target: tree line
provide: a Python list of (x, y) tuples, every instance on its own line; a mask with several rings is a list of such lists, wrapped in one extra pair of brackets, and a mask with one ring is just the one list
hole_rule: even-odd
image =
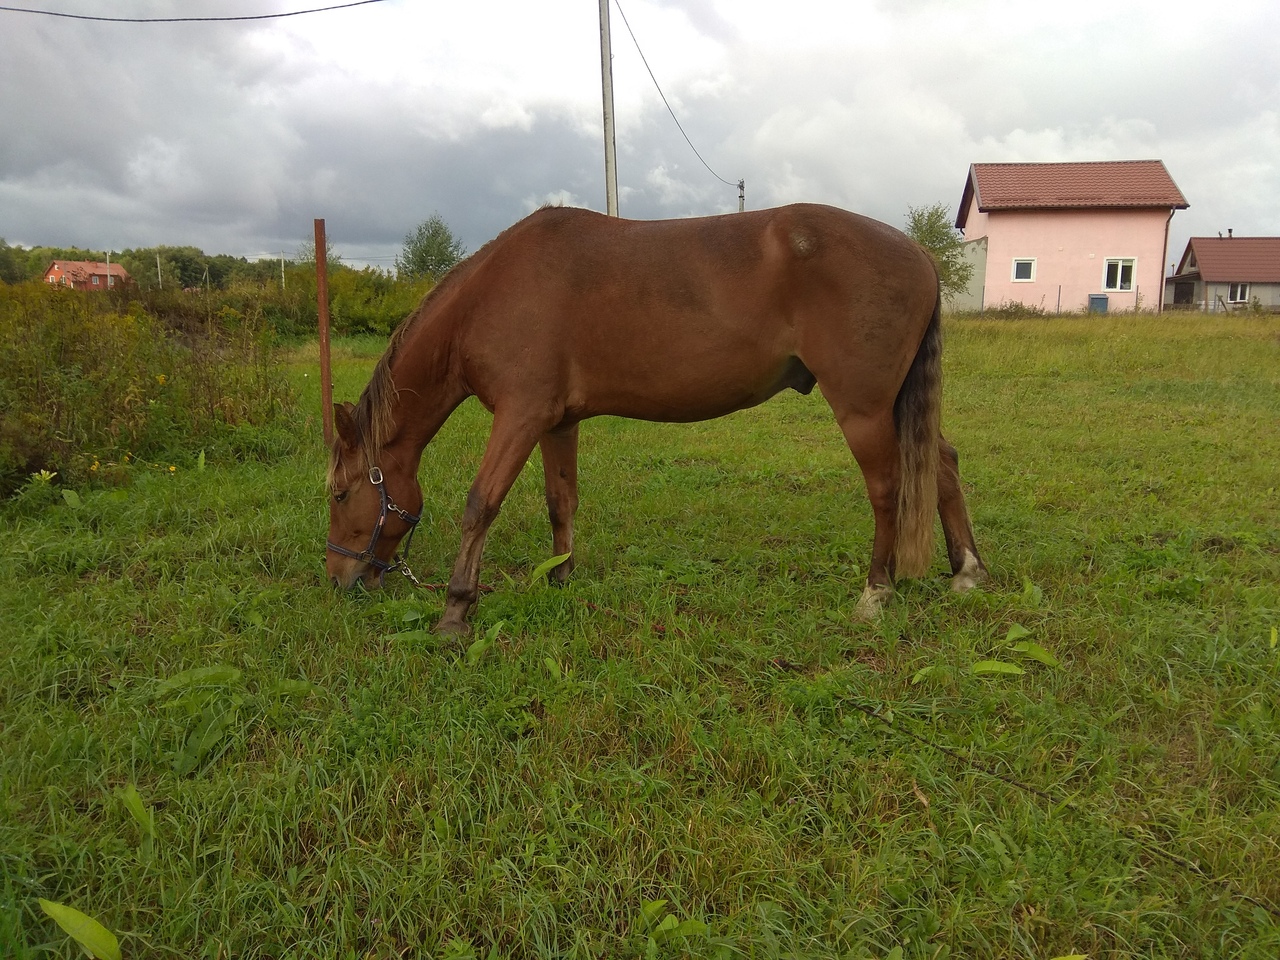
[[(305, 244), (290, 258), (253, 260), (224, 254), (208, 254), (194, 246), (158, 246), (110, 252), (110, 261), (124, 266), (135, 283), (109, 292), (111, 296), (141, 299), (146, 310), (174, 328), (189, 328), (201, 318), (259, 315), (276, 334), (286, 337), (306, 336), (317, 328), (314, 244)], [(466, 255), (466, 249), (438, 214), (434, 214), (406, 236), (393, 270), (346, 265), (331, 243), (326, 253), (333, 328), (337, 334), (388, 333), (444, 274)], [(58, 260), (107, 261), (108, 251), (78, 248), (11, 245), (0, 237), (0, 282), (11, 285), (41, 280), (50, 263)]]
[[(251, 259), (224, 254), (208, 254), (195, 246), (159, 246), (111, 251), (67, 247), (11, 245), (0, 237), (0, 281), (11, 284), (42, 278), (50, 263), (59, 260), (114, 262), (124, 267), (141, 289), (225, 289), (239, 282), (267, 284), (278, 283), (287, 286), (289, 272), (299, 268), (314, 269), (315, 256), (314, 244), (304, 244), (294, 257)], [(401, 252), (395, 261), (394, 280), (415, 281), (430, 277), (437, 280), (467, 254), (464, 246), (439, 215), (435, 213), (405, 237)], [(330, 243), (327, 253), (328, 267), (335, 271), (357, 269), (345, 265)], [(363, 268), (371, 272), (386, 272), (371, 268)]]
[[(161, 246), (124, 250), (110, 255), (113, 261), (122, 264), (142, 290), (159, 289), (179, 290), (200, 288), (226, 290), (238, 285), (279, 286), (286, 293), (291, 275), (306, 288), (305, 273), (313, 273), (315, 256), (313, 245), (305, 245), (294, 258), (250, 260), (225, 254), (210, 255), (193, 246)], [(466, 255), (466, 249), (438, 213), (432, 215), (404, 237), (401, 253), (396, 257), (394, 273), (370, 267), (358, 270), (345, 264), (332, 248), (327, 253), (328, 265), (339, 286), (375, 288), (381, 295), (397, 283), (435, 282)], [(938, 267), (944, 293), (949, 298), (965, 290), (974, 267), (963, 257), (962, 244), (946, 205), (939, 203), (924, 207), (909, 207), (905, 232), (929, 251)], [(75, 248), (11, 246), (0, 237), (0, 281), (11, 284), (40, 278), (50, 263), (58, 259), (106, 261), (108, 252)]]

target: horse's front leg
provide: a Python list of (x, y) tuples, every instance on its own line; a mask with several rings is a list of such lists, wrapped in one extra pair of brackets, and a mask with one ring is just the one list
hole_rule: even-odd
[(577, 423), (545, 433), (539, 442), (543, 462), (547, 505), (553, 536), (553, 556), (570, 555), (566, 560), (554, 568), (548, 575), (549, 581), (561, 585), (566, 583), (574, 566), (573, 552), (573, 526), (578, 503), (577, 478), (578, 427)]
[(494, 423), (478, 473), (469, 492), (463, 519), (461, 545), (448, 586), (445, 612), (435, 629), (440, 634), (468, 634), (472, 631), (467, 618), (478, 597), (480, 561), (487, 531), (498, 513), (502, 502), (547, 425), (530, 423), (527, 419), (507, 419), (500, 411), (495, 414)]

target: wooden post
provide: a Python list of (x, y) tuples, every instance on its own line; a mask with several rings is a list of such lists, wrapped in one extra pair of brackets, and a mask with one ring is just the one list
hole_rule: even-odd
[(319, 336), (323, 435), (326, 446), (332, 445), (334, 430), (330, 357), (329, 302), (327, 282), (327, 252), (325, 230), (325, 222), (323, 218), (314, 220)]

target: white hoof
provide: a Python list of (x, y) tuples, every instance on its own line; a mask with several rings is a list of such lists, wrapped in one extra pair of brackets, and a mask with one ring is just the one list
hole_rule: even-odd
[(855, 611), (856, 618), (863, 621), (871, 621), (877, 618), (885, 603), (892, 594), (893, 588), (888, 585), (868, 585), (863, 590)]
[(951, 588), (953, 592), (961, 593), (969, 591), (985, 578), (985, 573), (982, 569), (978, 560), (970, 551), (966, 550), (961, 570), (955, 574), (951, 582)]

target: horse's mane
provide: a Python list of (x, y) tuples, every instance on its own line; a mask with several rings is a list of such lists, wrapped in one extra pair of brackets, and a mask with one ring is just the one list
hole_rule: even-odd
[[(405, 340), (439, 297), (466, 279), (487, 256), (498, 242), (525, 221), (521, 219), (450, 269), (427, 293), (416, 308), (394, 329), (384, 352), (376, 364), (370, 379), (351, 411), (359, 442), (370, 468), (376, 464), (394, 428), (394, 411), (399, 391), (390, 372)], [(336, 468), (343, 446), (341, 439), (335, 435), (331, 446), (327, 478), (328, 490), (334, 490)]]

